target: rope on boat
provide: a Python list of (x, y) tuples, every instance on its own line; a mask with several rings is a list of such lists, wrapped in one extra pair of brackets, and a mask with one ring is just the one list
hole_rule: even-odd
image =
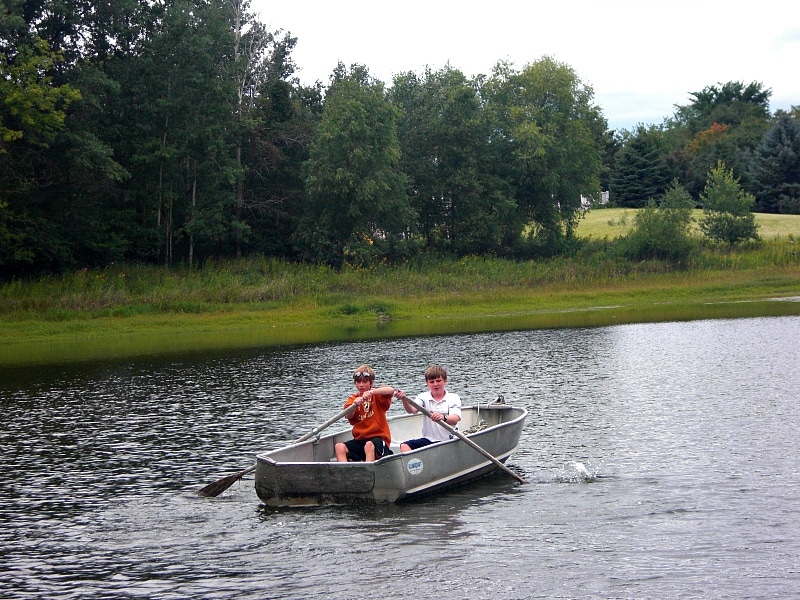
[(488, 425), (484, 419), (480, 419), (477, 424), (467, 429), (462, 432), (465, 436), (482, 430), (488, 428)]
[[(462, 432), (466, 435), (468, 435), (487, 428), (488, 424), (482, 419), (480, 419), (480, 409), (481, 405), (477, 403), (477, 411), (478, 423), (467, 429)], [(505, 404), (505, 400), (503, 395), (498, 395), (498, 397), (494, 400), (493, 404)], [(488, 402), (486, 406), (489, 406)]]

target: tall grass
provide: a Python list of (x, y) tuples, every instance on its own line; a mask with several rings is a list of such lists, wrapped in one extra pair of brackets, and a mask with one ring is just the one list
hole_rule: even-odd
[(466, 297), (504, 291), (620, 287), (645, 278), (669, 274), (692, 278), (714, 272), (783, 268), (796, 273), (800, 270), (798, 251), (787, 239), (754, 243), (730, 252), (706, 248), (695, 255), (686, 269), (679, 271), (670, 263), (659, 261), (630, 262), (619, 258), (611, 242), (591, 240), (573, 255), (535, 261), (515, 261), (486, 257), (448, 258), (420, 256), (403, 265), (335, 270), (324, 266), (292, 263), (262, 257), (210, 262), (198, 269), (138, 265), (116, 266), (24, 281), (18, 280), (0, 285), (0, 318), (7, 320), (30, 318), (58, 320), (143, 314), (217, 312), (244, 308), (263, 309), (275, 307), (315, 308), (330, 307), (341, 313), (366, 309), (379, 314), (390, 309), (387, 299), (405, 300), (430, 296)]

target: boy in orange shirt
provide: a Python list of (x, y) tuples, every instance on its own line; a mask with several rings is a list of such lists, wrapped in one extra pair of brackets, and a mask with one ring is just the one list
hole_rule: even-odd
[(344, 404), (344, 409), (355, 403), (357, 408), (346, 417), (353, 426), (352, 433), (354, 439), (335, 444), (336, 457), (338, 462), (357, 461), (371, 462), (393, 453), (389, 448), (391, 441), (391, 434), (386, 414), (391, 405), (394, 388), (386, 385), (373, 390), (372, 386), (375, 378), (375, 371), (368, 365), (361, 365), (354, 372), (354, 382), (358, 392), (350, 396)]

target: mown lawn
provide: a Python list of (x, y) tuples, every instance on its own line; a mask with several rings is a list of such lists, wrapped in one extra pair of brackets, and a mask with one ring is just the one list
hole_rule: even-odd
[[(581, 237), (591, 237), (595, 239), (613, 239), (625, 234), (633, 226), (637, 209), (627, 208), (601, 208), (590, 210), (580, 222), (576, 234)], [(800, 215), (783, 215), (760, 213), (756, 213), (756, 221), (759, 226), (759, 235), (765, 239), (787, 238), (791, 235), (795, 238), (800, 238)], [(693, 211), (695, 223), (702, 218), (703, 212), (700, 208)]]

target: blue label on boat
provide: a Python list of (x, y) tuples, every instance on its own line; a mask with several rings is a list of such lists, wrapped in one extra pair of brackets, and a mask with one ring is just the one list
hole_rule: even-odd
[(423, 469), (423, 462), (418, 459), (413, 459), (408, 462), (407, 467), (408, 472), (413, 475), (421, 473)]

